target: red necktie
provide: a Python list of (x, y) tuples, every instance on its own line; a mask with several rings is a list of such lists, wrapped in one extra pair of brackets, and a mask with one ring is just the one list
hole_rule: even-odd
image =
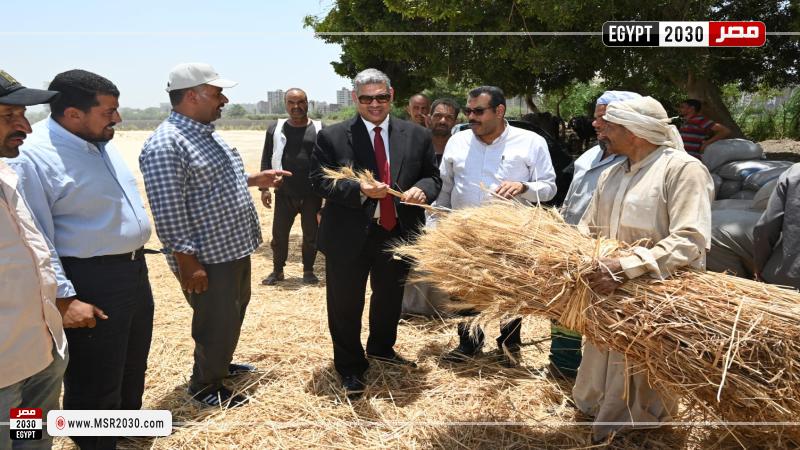
[[(381, 127), (375, 127), (374, 150), (380, 181), (391, 186), (391, 176), (389, 164), (386, 154), (384, 143), (381, 134)], [(391, 195), (387, 196), (379, 200), (380, 210), (380, 223), (383, 228), (390, 232), (396, 225), (396, 219), (393, 201)]]

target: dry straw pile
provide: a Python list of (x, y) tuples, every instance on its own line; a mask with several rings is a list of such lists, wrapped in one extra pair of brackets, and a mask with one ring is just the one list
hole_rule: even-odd
[[(415, 258), (424, 278), (462, 301), (450, 306), (481, 309), (481, 323), (519, 314), (553, 318), (580, 332), (593, 341), (625, 354), (634, 372), (646, 371), (653, 387), (681, 394), (690, 412), (701, 411), (715, 420), (781, 422), (794, 421), (800, 411), (800, 295), (786, 289), (712, 272), (684, 271), (665, 281), (645, 277), (625, 282), (611, 297), (599, 298), (587, 286), (582, 276), (596, 267), (598, 257), (630, 254), (626, 246), (615, 241), (591, 239), (567, 224), (552, 210), (500, 201), (487, 206), (456, 211), (440, 217), (436, 227), (426, 231), (415, 244), (398, 247), (398, 253)], [(800, 434), (796, 427), (780, 428), (794, 439)]]

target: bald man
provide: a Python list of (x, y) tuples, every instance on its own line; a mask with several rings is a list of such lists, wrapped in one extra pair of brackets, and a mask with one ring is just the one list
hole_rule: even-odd
[[(308, 118), (308, 104), (306, 92), (298, 88), (290, 88), (285, 95), (285, 106), (290, 118), (278, 120), (267, 128), (260, 170), (283, 169), (293, 172), (293, 176), (287, 179), (275, 189), (275, 207), (272, 228), (273, 271), (262, 281), (262, 285), (275, 285), (285, 279), (284, 268), (288, 257), (289, 237), (296, 215), (300, 215), (302, 234), (302, 257), (303, 271), (302, 282), (306, 284), (315, 284), (319, 281), (314, 272), (314, 264), (316, 259), (317, 213), (321, 210), (322, 198), (312, 191), (309, 179), (310, 156), (316, 141), (316, 135), (322, 128), (322, 122)], [(261, 203), (268, 208), (272, 208), (272, 197), (269, 188), (261, 188)]]

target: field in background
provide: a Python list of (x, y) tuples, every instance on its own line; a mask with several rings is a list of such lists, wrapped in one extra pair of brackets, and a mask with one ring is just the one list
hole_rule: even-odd
[[(155, 439), (122, 439), (120, 448), (375, 448), (570, 448), (590, 446), (588, 426), (574, 424), (586, 420), (569, 403), (570, 384), (545, 376), (550, 325), (543, 320), (526, 319), (523, 324), (523, 359), (521, 367), (507, 370), (487, 356), (468, 366), (454, 366), (440, 360), (440, 355), (456, 344), (455, 320), (404, 320), (400, 325), (397, 351), (420, 362), (416, 370), (374, 364), (368, 373), (368, 391), (362, 400), (351, 403), (343, 396), (332, 367), (332, 350), (326, 320), (323, 256), (318, 256), (317, 271), (324, 283), (316, 287), (301, 284), (299, 219), (293, 228), (285, 283), (271, 287), (260, 286), (260, 280), (271, 271), (270, 233), (272, 212), (260, 206), (255, 188), (251, 191), (257, 203), (265, 242), (253, 256), (252, 296), (235, 360), (256, 364), (261, 372), (233, 380), (229, 385), (250, 395), (250, 405), (231, 410), (199, 409), (185, 394), (192, 363), (193, 344), (190, 334), (191, 311), (161, 255), (147, 255), (156, 306), (153, 338), (149, 361), (144, 402), (145, 409), (169, 409), (179, 426), (170, 437)], [(730, 445), (723, 430), (664, 429), (650, 432), (637, 431), (615, 441), (613, 448), (705, 448)], [(249, 171), (258, 169), (263, 139), (263, 131), (221, 131), (222, 136), (240, 152)], [(140, 193), (145, 197), (136, 159), (149, 131), (118, 131), (114, 142), (139, 180)], [(494, 351), (498, 327), (487, 329), (487, 351)], [(73, 448), (69, 439), (57, 439), (55, 448)], [(147, 247), (161, 248), (154, 233)], [(366, 342), (366, 321), (363, 336)]]

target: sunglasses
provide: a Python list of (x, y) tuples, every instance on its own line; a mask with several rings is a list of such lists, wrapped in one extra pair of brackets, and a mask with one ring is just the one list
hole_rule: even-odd
[(492, 110), (495, 108), (489, 107), (479, 107), (475, 108), (464, 108), (463, 111), (465, 115), (467, 117), (474, 113), (475, 115), (480, 116), (487, 110)]
[(362, 95), (358, 96), (358, 100), (360, 104), (368, 105), (372, 103), (375, 99), (379, 104), (385, 104), (391, 100), (391, 96), (388, 92), (383, 94), (380, 94), (372, 96), (368, 95)]

